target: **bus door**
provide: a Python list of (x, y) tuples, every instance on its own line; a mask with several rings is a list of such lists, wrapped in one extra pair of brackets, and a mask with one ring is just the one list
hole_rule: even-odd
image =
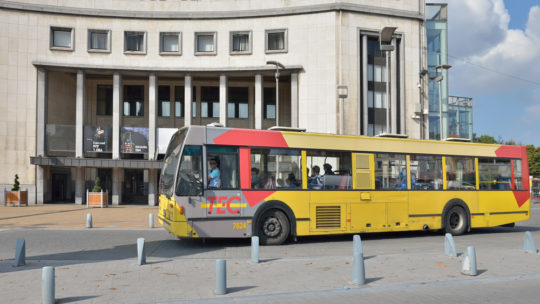
[(202, 206), (205, 210), (205, 214), (206, 220), (199, 223), (199, 230), (211, 236), (224, 237), (245, 237), (248, 232), (248, 225), (245, 216), (246, 200), (242, 193), (240, 185), (240, 174), (239, 147), (207, 146), (205, 164), (206, 168), (205, 185), (205, 202)]
[(382, 231), (406, 229), (408, 222), (408, 208), (407, 173), (406, 159), (405, 155), (395, 154), (370, 154), (354, 153), (355, 167), (355, 188), (359, 190), (359, 200), (355, 203), (351, 204), (351, 229), (354, 231)]

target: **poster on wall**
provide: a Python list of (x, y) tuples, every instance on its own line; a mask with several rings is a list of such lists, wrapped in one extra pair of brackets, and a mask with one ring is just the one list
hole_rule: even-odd
[(121, 153), (148, 153), (149, 132), (148, 128), (132, 127), (123, 127), (121, 131)]
[(86, 125), (84, 128), (84, 152), (112, 152), (112, 127), (96, 126), (90, 126)]
[(171, 139), (175, 132), (179, 131), (178, 130), (177, 128), (159, 128), (158, 131), (158, 137), (157, 135), (158, 141), (158, 153), (161, 154), (165, 154), (169, 143)]

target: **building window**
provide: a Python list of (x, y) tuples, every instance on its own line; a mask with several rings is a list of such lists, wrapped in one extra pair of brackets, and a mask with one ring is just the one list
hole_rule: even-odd
[(74, 51), (74, 30), (75, 29), (71, 28), (51, 27), (50, 34), (50, 49), (55, 50), (59, 50)]
[(207, 117), (216, 118), (220, 117), (219, 96), (219, 87), (206, 87), (202, 86), (201, 89), (201, 117)]
[(233, 54), (251, 54), (251, 32), (249, 31), (245, 31), (241, 32), (231, 32), (230, 35), (230, 53)]
[(275, 30), (266, 30), (266, 37), (265, 44), (266, 48), (266, 53), (276, 53), (287, 52), (288, 50), (287, 39), (288, 41), (287, 34), (287, 29), (277, 29)]
[(195, 33), (195, 55), (215, 55), (217, 54), (216, 47), (216, 39), (217, 33), (215, 32), (207, 32), (201, 33), (203, 32), (199, 33)]
[(184, 107), (185, 91), (184, 86), (175, 86), (175, 117), (184, 117)]
[(97, 88), (97, 115), (108, 115), (108, 116), (112, 115), (113, 95), (113, 87), (110, 85), (98, 85)]
[(275, 93), (276, 89), (274, 88), (264, 88), (264, 98), (263, 96), (264, 104), (264, 119), (276, 119), (276, 95)]
[[(391, 58), (396, 58), (396, 62), (390, 62), (391, 71), (387, 70), (386, 54), (380, 48), (378, 36), (373, 36), (366, 34), (361, 34), (362, 48), (361, 61), (362, 65), (360, 74), (361, 78), (362, 102), (361, 113), (362, 127), (362, 134), (370, 136), (374, 136), (384, 133), (396, 133), (400, 134), (404, 131), (402, 127), (403, 117), (403, 113), (401, 101), (402, 84), (401, 73), (401, 53), (400, 51), (401, 41), (400, 37), (395, 39), (395, 49)], [(393, 88), (388, 89), (392, 92), (391, 96), (395, 101), (390, 110), (390, 99), (387, 95), (387, 87), (389, 76), (392, 70), (396, 76), (396, 83), (390, 83)], [(391, 129), (387, 131), (387, 117), (395, 117), (395, 119), (389, 123)], [(387, 111), (395, 112), (395, 115), (387, 115)]]
[(248, 109), (249, 91), (248, 87), (228, 87), (228, 98), (229, 98), (227, 106), (228, 108), (228, 118), (248, 118)]
[(124, 53), (135, 54), (146, 54), (146, 32), (137, 32), (125, 31), (124, 34)]
[(88, 52), (110, 52), (110, 30), (100, 30), (88, 29)]
[(181, 33), (177, 32), (161, 32), (160, 35), (160, 54), (165, 55), (180, 55), (181, 53)]
[(170, 117), (171, 113), (170, 90), (170, 86), (159, 86), (158, 89), (158, 116), (163, 117)]
[(125, 85), (124, 88), (124, 116), (144, 116), (144, 106), (143, 108), (144, 100), (144, 86), (140, 85)]

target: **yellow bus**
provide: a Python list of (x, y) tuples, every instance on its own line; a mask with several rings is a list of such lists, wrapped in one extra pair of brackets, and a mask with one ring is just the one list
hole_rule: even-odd
[(285, 131), (254, 130), (205, 126), (191, 126), (178, 129), (169, 143), (160, 178), (159, 221), (166, 230), (181, 238), (240, 238), (259, 236), (261, 244), (274, 245), (299, 236), (419, 230), (441, 230), (458, 236), (473, 228), (509, 225), (530, 218), (530, 203), (528, 165), (526, 149), (522, 146), (515, 146), (321, 134)]

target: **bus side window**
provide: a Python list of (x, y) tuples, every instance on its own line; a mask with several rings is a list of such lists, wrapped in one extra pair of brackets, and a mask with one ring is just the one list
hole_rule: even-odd
[[(212, 146), (207, 148), (207, 168), (208, 188), (221, 189), (239, 189), (239, 173), (238, 152), (238, 148), (234, 147), (220, 147)], [(211, 167), (215, 161), (217, 163), (216, 167), (219, 171), (215, 173), (215, 169)]]

